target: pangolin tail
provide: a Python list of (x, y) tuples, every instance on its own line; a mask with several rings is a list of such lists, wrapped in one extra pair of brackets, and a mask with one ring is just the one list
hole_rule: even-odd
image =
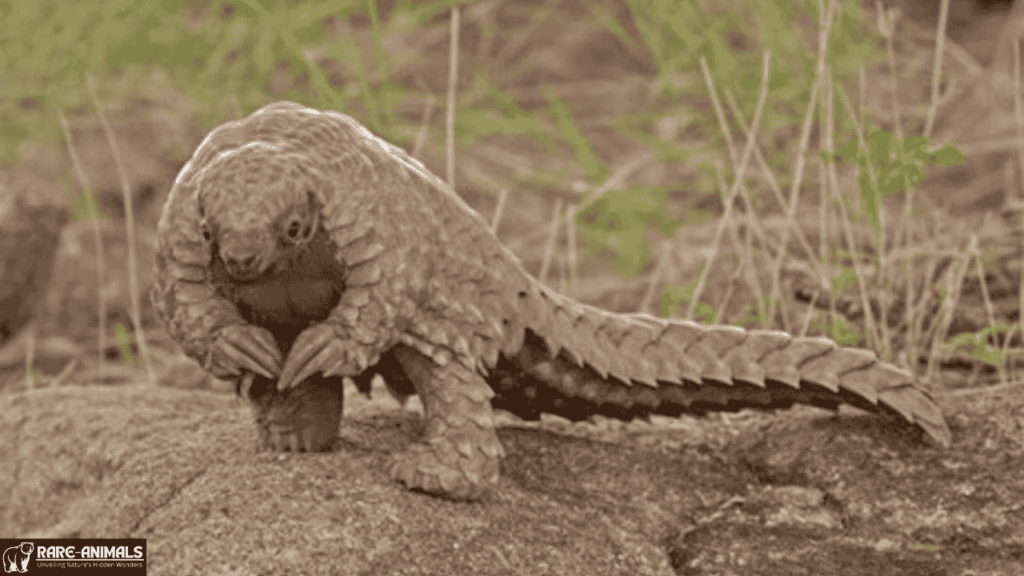
[(627, 420), (649, 414), (705, 413), (711, 411), (735, 411), (745, 408), (770, 410), (787, 408), (797, 403), (835, 410), (843, 403), (874, 413), (889, 414), (919, 428), (943, 448), (951, 444), (951, 433), (938, 406), (926, 391), (917, 385), (910, 373), (882, 360), (867, 350), (840, 347), (826, 338), (794, 337), (783, 332), (748, 330), (731, 326), (709, 326), (687, 321), (658, 319), (647, 315), (620, 315), (603, 312), (541, 289), (536, 297), (546, 301), (546, 314), (537, 313), (522, 331), (521, 346), (506, 348), (488, 378), (496, 393), (493, 405), (532, 420), (545, 411), (578, 421), (596, 413)]

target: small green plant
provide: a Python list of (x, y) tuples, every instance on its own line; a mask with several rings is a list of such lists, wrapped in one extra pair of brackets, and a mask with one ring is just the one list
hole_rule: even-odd
[(122, 323), (118, 323), (113, 326), (115, 339), (121, 351), (122, 356), (124, 363), (134, 363), (135, 359), (131, 351), (131, 342), (132, 338), (127, 329)]
[(851, 328), (842, 318), (832, 317), (831, 319), (825, 318), (819, 318), (811, 324), (816, 331), (824, 334), (841, 346), (857, 346), (859, 341), (859, 336), (858, 332)]
[[(766, 315), (771, 299), (770, 294), (764, 294), (758, 299), (752, 299), (744, 311), (738, 317), (731, 321), (741, 326), (765, 326), (768, 324)], [(780, 300), (776, 300), (776, 305), (780, 305)]]
[(992, 345), (989, 341), (998, 341), (997, 336), (1001, 334), (1007, 339), (1011, 332), (1017, 329), (1016, 325), (1002, 324), (992, 325), (973, 332), (961, 333), (949, 338), (945, 343), (949, 346), (955, 348), (966, 347), (970, 348), (969, 354), (979, 361), (996, 367), (1005, 366), (1007, 353)]
[(72, 195), (71, 202), (71, 209), (72, 219), (76, 221), (88, 221), (98, 219), (100, 214), (99, 208), (92, 196), (82, 193), (77, 193)]
[(865, 147), (861, 147), (855, 138), (834, 153), (835, 160), (858, 164), (859, 172), (857, 181), (860, 192), (859, 212), (877, 232), (880, 228), (880, 203), (882, 197), (910, 191), (923, 180), (926, 167), (931, 165), (952, 166), (962, 163), (964, 158), (962, 152), (952, 143), (947, 143), (935, 148), (930, 139), (924, 136), (908, 136), (900, 138), (890, 132), (875, 127), (865, 135)]
[[(669, 318), (673, 317), (683, 304), (690, 304), (697, 281), (696, 279), (681, 285), (668, 285), (662, 291), (659, 298), (662, 317)], [(708, 324), (713, 323), (717, 313), (714, 307), (704, 302), (698, 302), (695, 308), (695, 320)]]
[(665, 207), (668, 202), (668, 188), (663, 186), (635, 186), (627, 189), (609, 191), (576, 216), (577, 227), (586, 245), (596, 250), (609, 249), (615, 254), (616, 269), (623, 275), (638, 276), (653, 253), (646, 237), (652, 226), (664, 234), (670, 233), (679, 224), (666, 213)]

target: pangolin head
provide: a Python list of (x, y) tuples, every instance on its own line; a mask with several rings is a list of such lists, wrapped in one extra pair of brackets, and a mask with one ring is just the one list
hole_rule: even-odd
[(289, 150), (285, 146), (261, 142), (253, 142), (220, 154), (203, 169), (199, 178), (198, 197), (204, 239), (219, 256), (229, 274), (238, 281), (249, 281), (274, 268), (276, 264), (289, 262), (288, 256), (308, 245), (320, 226), (320, 209), (315, 191), (323, 182), (308, 156)]

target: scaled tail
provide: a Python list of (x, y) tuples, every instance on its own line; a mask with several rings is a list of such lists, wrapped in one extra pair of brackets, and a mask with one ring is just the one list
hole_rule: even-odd
[(918, 386), (911, 374), (862, 349), (842, 348), (826, 338), (794, 337), (786, 333), (655, 318), (649, 315), (616, 315), (580, 304), (539, 286), (529, 307), (519, 346), (507, 347), (488, 378), (497, 395), (493, 404), (528, 419), (547, 411), (576, 421), (595, 413), (626, 419), (653, 413), (671, 415), (739, 410), (743, 408), (772, 409), (787, 408), (796, 403), (836, 410), (843, 403), (876, 413), (888, 413), (920, 428), (939, 445), (949, 447), (952, 435), (938, 406), (926, 391)]

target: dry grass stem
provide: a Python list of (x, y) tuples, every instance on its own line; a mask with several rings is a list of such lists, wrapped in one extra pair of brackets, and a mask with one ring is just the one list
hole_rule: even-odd
[(52, 387), (56, 387), (61, 385), (68, 380), (71, 375), (79, 365), (80, 361), (79, 357), (72, 357), (56, 376), (51, 379), (49, 385)]
[(807, 335), (812, 320), (815, 314), (816, 309), (815, 306), (822, 290), (815, 290), (813, 293), (803, 320), (801, 327), (796, 336), (803, 337)]
[[(851, 222), (842, 197), (835, 164), (833, 156), (835, 152), (833, 144), (834, 114), (832, 91), (832, 84), (830, 80), (825, 84), (829, 88), (825, 99), (826, 115), (826, 134), (823, 140), (825, 151), (829, 185), (833, 200), (839, 209), (839, 218), (842, 231), (851, 255), (852, 265), (857, 283), (862, 306), (864, 311), (864, 329), (869, 346), (877, 344), (880, 340), (875, 324), (870, 303)], [(840, 85), (840, 94), (846, 97)]]
[[(1021, 65), (1020, 48), (1020, 39), (1014, 39), (1013, 60), (1014, 104), (1018, 161), (1021, 178), (1018, 180), (1020, 187), (1018, 191), (1022, 208), (1024, 208), (1024, 106), (1021, 93), (1022, 87), (1020, 69)], [(1020, 268), (1018, 305), (1019, 315), (1019, 325), (1021, 329), (1022, 337), (1024, 337), (1024, 266)], [(1017, 211), (1020, 222), (1022, 255), (1024, 255), (1024, 209)], [(1012, 194), (1011, 190), (1008, 194)]]
[(604, 182), (591, 190), (587, 197), (578, 203), (578, 210), (583, 212), (610, 190), (619, 189), (625, 184), (627, 178), (637, 171), (654, 158), (654, 154), (649, 151), (645, 151), (633, 156), (626, 162), (609, 176)]
[(941, 347), (944, 341), (960, 296), (963, 282), (971, 256), (977, 248), (977, 236), (972, 234), (967, 248), (956, 261), (954, 265), (950, 266), (945, 273), (945, 291), (941, 303), (940, 317), (933, 333), (925, 376), (926, 382), (932, 378), (940, 353)]
[(557, 241), (558, 231), (561, 227), (561, 222), (560, 217), (563, 211), (563, 200), (559, 197), (555, 202), (552, 216), (550, 224), (548, 237), (538, 278), (542, 283), (546, 283), (547, 278)]
[[(912, 321), (909, 327), (906, 346), (908, 359), (910, 363), (908, 367), (916, 373), (918, 366), (918, 360), (924, 352), (922, 348), (927, 344), (928, 338), (924, 327), (925, 321), (933, 317), (932, 307), (933, 293), (932, 287), (927, 281), (935, 277), (939, 265), (944, 258), (938, 254), (930, 254), (926, 262), (921, 289), (921, 299), (913, 305), (911, 312)], [(931, 325), (931, 329), (935, 328), (934, 321)]]
[[(716, 90), (712, 89), (714, 82), (712, 76), (705, 59), (701, 58), (700, 63), (703, 76), (706, 84), (709, 88), (709, 94), (726, 146), (730, 161), (734, 170), (736, 169), (738, 161), (734, 142), (722, 107)], [(738, 117), (742, 115), (734, 111), (734, 115)]]
[(25, 329), (26, 334), (25, 339), (25, 379), (27, 387), (30, 389), (35, 387), (36, 380), (33, 368), (37, 341), (37, 325), (35, 321), (31, 321)]
[(497, 203), (494, 212), (492, 216), (491, 227), (492, 232), (496, 234), (507, 202), (508, 194), (508, 187), (502, 187), (499, 191)]
[(1005, 391), (1024, 386), (1024, 380), (1019, 380), (1015, 381), (1009, 381), (1003, 384), (992, 386), (986, 386), (974, 388), (966, 388), (950, 390), (943, 390), (931, 393), (933, 396), (948, 397), (960, 397), (980, 393), (992, 394)]
[(415, 138), (413, 147), (410, 155), (415, 158), (420, 159), (421, 152), (426, 140), (426, 136), (428, 131), (432, 114), (436, 99), (435, 95), (432, 92), (428, 97), (424, 109), (420, 125)]
[(566, 229), (569, 279), (568, 294), (571, 296), (575, 296), (579, 288), (578, 255), (575, 224), (575, 220), (577, 209), (576, 204), (570, 203), (567, 208), (565, 216), (566, 222)]
[(899, 9), (885, 9), (879, 0), (875, 0), (879, 31), (886, 40), (886, 49), (890, 75), (890, 93), (892, 104), (892, 113), (896, 138), (903, 139), (902, 121), (900, 108), (895, 53), (893, 45), (893, 38), (899, 17)]
[(89, 183), (80, 158), (74, 145), (72, 135), (65, 117), (62, 112), (57, 112), (60, 121), (67, 150), (75, 173), (90, 213), (90, 226), (96, 251), (95, 265), (97, 277), (97, 307), (99, 324), (97, 330), (98, 341), (97, 352), (98, 356), (97, 364), (101, 369), (105, 363), (107, 310), (103, 290), (105, 279), (105, 251), (99, 224), (99, 215), (96, 211), (96, 201)]
[(671, 240), (664, 240), (660, 246), (656, 262), (644, 294), (638, 307), (638, 312), (643, 313), (650, 313), (650, 307), (656, 293), (660, 285), (663, 272), (667, 264), (672, 244)]
[[(824, 22), (819, 32), (818, 51), (815, 80), (811, 87), (811, 92), (803, 122), (793, 174), (789, 201), (786, 212), (786, 224), (780, 244), (782, 248), (778, 254), (772, 268), (768, 307), (768, 321), (773, 320), (777, 302), (780, 298), (780, 277), (786, 255), (790, 231), (797, 226), (795, 215), (806, 162), (806, 157), (818, 94), (823, 78), (827, 72), (825, 57), (828, 39), (830, 35), (833, 18), (836, 8), (836, 0), (830, 0)], [(788, 323), (787, 315), (783, 313), (784, 323)]]
[(86, 75), (88, 90), (105, 134), (118, 174), (122, 190), (125, 212), (125, 221), (127, 252), (127, 260), (131, 317), (139, 350), (150, 383), (155, 385), (156, 381), (141, 319), (140, 289), (138, 279), (136, 242), (131, 190), (128, 178), (113, 132), (97, 97), (94, 84), (90, 76)]
[[(764, 157), (760, 146), (755, 144), (754, 155), (759, 170), (768, 184), (780, 208), (785, 211), (787, 205), (780, 187), (774, 174)], [(820, 282), (824, 285), (828, 279), (822, 267), (802, 229), (798, 226), (793, 230), (799, 243), (804, 250), (812, 268), (819, 278)], [(749, 210), (751, 228), (768, 251), (778, 254), (779, 250), (786, 249), (781, 245), (773, 246), (774, 241), (765, 232), (753, 210)], [(737, 103), (729, 90), (724, 93), (731, 112), (745, 136), (749, 134), (749, 129), (741, 115)], [(747, 187), (743, 185), (741, 192), (748, 207), (752, 208), (753, 204), (748, 194)]]
[(454, 6), (451, 11), (450, 28), (450, 42), (446, 121), (446, 175), (449, 186), (454, 190), (456, 185), (455, 180), (455, 161), (454, 124), (456, 100), (459, 47), (459, 6)]
[[(702, 269), (690, 301), (685, 319), (692, 319), (695, 308), (707, 279), (716, 254), (721, 242), (721, 237), (732, 216), (733, 204), (743, 180), (748, 162), (752, 152), (763, 109), (767, 96), (767, 88), (769, 76), (770, 51), (765, 50), (763, 54), (762, 73), (760, 92), (751, 127), (740, 161), (735, 167), (734, 181), (731, 189), (727, 194), (722, 190), (724, 197), (723, 214), (716, 228), (711, 248), (711, 253), (706, 264)], [(711, 82), (708, 87), (709, 92), (715, 92), (714, 86)], [(702, 67), (706, 69), (706, 64), (702, 58)]]
[(949, 9), (949, 0), (941, 0), (939, 16), (935, 36), (936, 41), (931, 82), (930, 104), (927, 113), (926, 122), (923, 134), (926, 138), (930, 136), (934, 127), (940, 100), (940, 79), (946, 40), (946, 33)]
[[(763, 318), (765, 312), (762, 291), (753, 261), (753, 234), (740, 234), (737, 218), (730, 218), (729, 223), (729, 230), (735, 251), (739, 256), (739, 261), (736, 268), (730, 278), (726, 293), (716, 311), (716, 320), (712, 323), (719, 323), (723, 317), (726, 307), (731, 300), (735, 287), (734, 282), (741, 276), (755, 294), (759, 318)], [(760, 229), (760, 224), (753, 210), (747, 210), (745, 214), (751, 229)], [(759, 239), (762, 249), (766, 257), (770, 258), (770, 249), (766, 241), (767, 237), (763, 233)], [(721, 171), (716, 169), (716, 178), (720, 191), (728, 188)], [(741, 185), (739, 190), (741, 195), (745, 193), (746, 187)], [(748, 197), (743, 195), (748, 207), (752, 206)]]
[[(995, 330), (997, 325), (994, 307), (991, 300), (988, 288), (981, 256), (975, 245), (971, 255), (976, 265), (976, 271), (987, 317), (989, 327), (993, 329), (992, 338), (996, 338), (996, 334)], [(1007, 379), (1006, 370), (1006, 356), (1004, 351), (1001, 362), (996, 366), (999, 376), (1001, 382), (1005, 383)], [(989, 219), (990, 213), (986, 213), (981, 230), (986, 230)], [(1007, 334), (1006, 340), (1008, 343), (1009, 339)]]

